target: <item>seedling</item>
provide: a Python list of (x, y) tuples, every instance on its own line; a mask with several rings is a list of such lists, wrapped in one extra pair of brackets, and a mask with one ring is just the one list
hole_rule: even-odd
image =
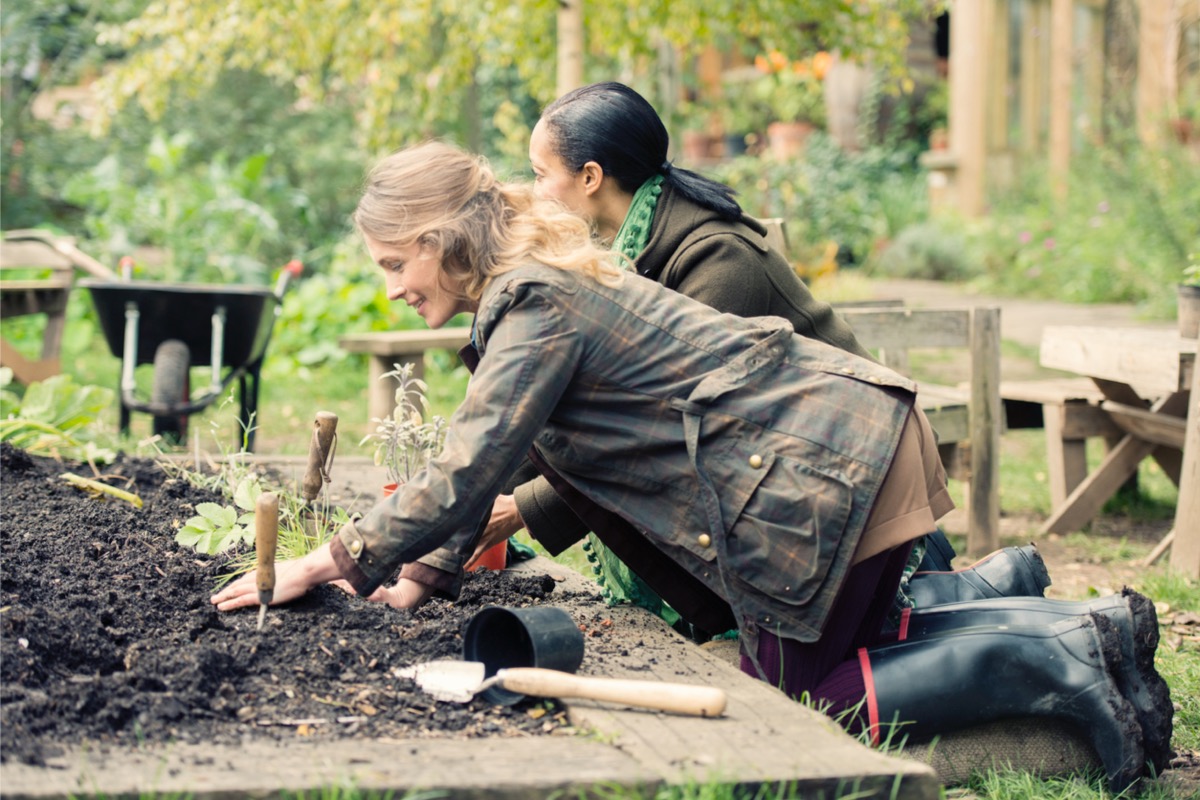
[(424, 413), (428, 413), (427, 385), (421, 380), (412, 376), (414, 365), (410, 363), (404, 365), (394, 364), (395, 369), (380, 376), (381, 380), (395, 380), (398, 384), (395, 394), (396, 406), (389, 418), (373, 418), (377, 430), (363, 438), (359, 445), (375, 444), (375, 464), (386, 467), (389, 483), (403, 485), (440, 453), (448, 430), (447, 422), (443, 417), (434, 415), (430, 421), (424, 421)]

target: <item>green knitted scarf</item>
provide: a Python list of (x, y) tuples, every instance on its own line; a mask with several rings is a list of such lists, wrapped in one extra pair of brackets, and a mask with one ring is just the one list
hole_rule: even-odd
[(649, 179), (636, 191), (626, 216), (612, 243), (612, 249), (626, 256), (630, 262), (634, 262), (648, 242), (655, 209), (662, 192), (663, 175), (657, 174)]
[[(672, 609), (643, 581), (622, 562), (593, 534), (589, 534), (583, 545), (583, 549), (606, 599), (610, 605), (629, 603), (645, 608), (657, 614), (673, 625), (679, 620), (679, 615)], [(649, 239), (655, 209), (662, 192), (663, 175), (655, 175), (644, 183), (636, 192), (626, 216), (612, 244), (612, 249), (625, 255), (631, 264), (645, 247)]]

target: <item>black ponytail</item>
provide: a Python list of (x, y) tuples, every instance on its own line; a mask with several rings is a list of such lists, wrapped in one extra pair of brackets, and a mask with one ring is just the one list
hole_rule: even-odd
[(672, 165), (666, 159), (670, 139), (665, 126), (651, 105), (639, 94), (627, 86), (613, 81), (585, 86), (567, 93), (549, 105), (541, 116), (550, 132), (554, 150), (572, 172), (578, 172), (589, 160), (598, 163), (623, 191), (632, 194), (644, 183), (656, 174), (664, 175), (664, 182), (689, 200), (727, 219), (738, 219), (743, 211), (734, 198), (735, 191), (730, 187), (689, 170)]

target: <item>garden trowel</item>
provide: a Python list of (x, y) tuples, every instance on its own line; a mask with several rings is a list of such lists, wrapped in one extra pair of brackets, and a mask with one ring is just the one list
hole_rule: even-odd
[(267, 608), (272, 600), (275, 583), (275, 560), (278, 531), (279, 501), (276, 493), (264, 492), (257, 498), (255, 513), (256, 537), (256, 584), (260, 606), (257, 624), (257, 629), (261, 632), (264, 622)]
[(336, 448), (336, 431), (338, 420), (337, 414), (326, 411), (318, 411), (315, 418), (309, 450), (307, 465), (302, 481), (301, 489), (305, 505), (302, 511), (302, 523), (306, 533), (310, 536), (317, 536), (317, 512), (315, 503), (323, 486), (330, 481), (329, 473)]
[(723, 715), (726, 704), (726, 693), (719, 688), (694, 685), (580, 676), (561, 671), (530, 667), (500, 669), (493, 677), (485, 678), (486, 667), (483, 662), (444, 660), (428, 662), (395, 670), (397, 676), (411, 679), (438, 701), (467, 703), (477, 694), (495, 686), (511, 692), (538, 697), (575, 698), (594, 700), (685, 715), (715, 717)]

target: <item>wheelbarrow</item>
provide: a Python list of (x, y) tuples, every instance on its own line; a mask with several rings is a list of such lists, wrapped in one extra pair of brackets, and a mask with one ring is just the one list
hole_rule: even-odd
[[(239, 419), (246, 449), (253, 452), (255, 431), (252, 423), (257, 410), (261, 368), (281, 301), (290, 279), (299, 275), (303, 265), (293, 260), (282, 270), (274, 289), (263, 287), (170, 283), (136, 280), (83, 280), (78, 285), (89, 290), (103, 333), (111, 352), (122, 361), (119, 385), (120, 431), (128, 433), (132, 412), (151, 414), (153, 432), (171, 443), (185, 444), (189, 416), (205, 409), (224, 394), (233, 381), (238, 381)], [(153, 380), (149, 399), (139, 396), (134, 377), (136, 366), (153, 364)], [(210, 367), (208, 385), (193, 395), (190, 384), (191, 367)]]

